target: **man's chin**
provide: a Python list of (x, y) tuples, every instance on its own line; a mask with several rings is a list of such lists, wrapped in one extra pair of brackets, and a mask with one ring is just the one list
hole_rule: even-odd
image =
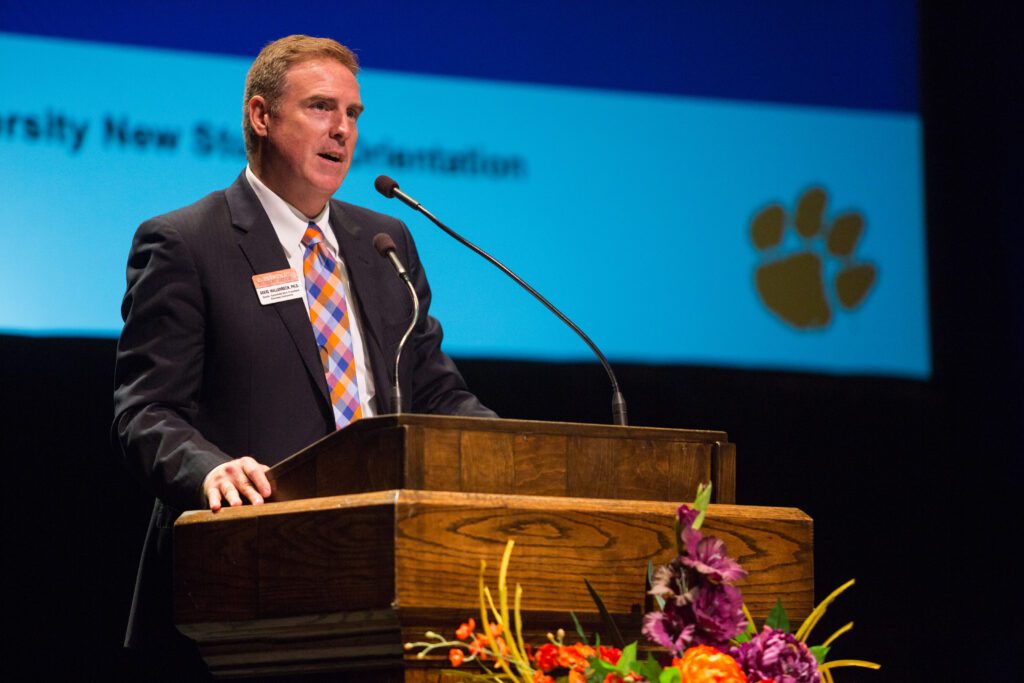
[(318, 178), (317, 187), (329, 196), (333, 196), (339, 189), (347, 176), (348, 170), (347, 168), (335, 174), (329, 174)]

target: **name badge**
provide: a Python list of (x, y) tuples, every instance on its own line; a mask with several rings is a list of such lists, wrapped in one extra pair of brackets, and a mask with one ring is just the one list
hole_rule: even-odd
[(303, 285), (300, 281), (298, 273), (291, 268), (283, 270), (251, 276), (261, 304), (266, 305), (278, 303), (284, 301), (303, 298)]

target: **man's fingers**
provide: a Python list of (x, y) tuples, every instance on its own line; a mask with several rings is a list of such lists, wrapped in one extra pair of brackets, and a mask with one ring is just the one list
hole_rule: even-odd
[(242, 505), (242, 501), (236, 488), (230, 484), (226, 484), (221, 487), (225, 500), (233, 507)]
[(270, 495), (270, 486), (260, 464), (251, 457), (243, 457), (237, 461), (237, 468), (231, 471), (234, 483), (238, 491), (254, 504), (259, 504), (263, 502), (262, 495)]
[(239, 491), (253, 504), (263, 504), (263, 499), (261, 495), (251, 483), (247, 482), (245, 484), (239, 487)]
[(270, 495), (272, 490), (268, 479), (265, 474), (269, 467), (260, 463), (251, 457), (248, 456), (224, 463), (211, 470), (204, 481), (204, 488), (211, 511), (217, 511), (225, 504), (232, 506), (243, 505), (243, 497), (253, 504), (262, 504), (266, 496)]
[(217, 512), (221, 507), (222, 499), (219, 491), (216, 486), (211, 486), (206, 489), (206, 493), (210, 509), (212, 511)]
[(269, 467), (261, 464), (253, 460), (251, 465), (243, 465), (244, 471), (248, 478), (261, 495), (265, 497), (271, 494), (271, 486), (265, 474)]

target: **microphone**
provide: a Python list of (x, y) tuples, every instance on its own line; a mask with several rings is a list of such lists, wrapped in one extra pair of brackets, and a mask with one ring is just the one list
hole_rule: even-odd
[(396, 252), (396, 246), (391, 236), (385, 233), (378, 233), (373, 239), (373, 246), (381, 255), (390, 260), (397, 273), (405, 282), (410, 283), (410, 278), (404, 266), (399, 259)]
[[(397, 198), (414, 210), (422, 212), (430, 218), (433, 222), (438, 223), (437, 219), (424, 209), (421, 204), (399, 189), (398, 183), (389, 177), (382, 175), (377, 177), (374, 183), (375, 189), (381, 194), (387, 198)], [(440, 226), (448, 232), (452, 234), (445, 226)]]
[(450, 236), (488, 261), (507, 275), (532, 295), (578, 335), (595, 354), (607, 373), (613, 390), (612, 401), (613, 424), (624, 426), (628, 425), (626, 403), (610, 364), (603, 354), (588, 336), (573, 322), (533, 288), (498, 260), (445, 225), (417, 201), (399, 189), (398, 183), (389, 177), (382, 175), (377, 177), (374, 183), (375, 189), (386, 198), (397, 198), (413, 209), (421, 213)]
[(389, 396), (389, 409), (391, 413), (398, 414), (402, 413), (401, 402), (401, 393), (399, 379), (399, 365), (402, 352), (415, 326), (419, 316), (419, 299), (408, 273), (396, 253), (396, 246), (391, 236), (385, 233), (378, 233), (373, 239), (373, 245), (380, 255), (390, 261), (396, 272), (405, 283), (410, 293), (413, 304), (413, 315), (409, 326), (399, 343), (395, 359), (393, 381)]

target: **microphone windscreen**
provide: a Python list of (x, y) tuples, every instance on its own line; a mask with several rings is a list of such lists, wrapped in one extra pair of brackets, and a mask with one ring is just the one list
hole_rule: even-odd
[(375, 189), (386, 198), (393, 198), (395, 190), (399, 188), (398, 183), (389, 177), (384, 175), (379, 175), (374, 182)]
[(396, 251), (396, 246), (394, 241), (390, 235), (382, 232), (377, 234), (373, 239), (373, 246), (381, 256), (386, 256), (389, 251)]

